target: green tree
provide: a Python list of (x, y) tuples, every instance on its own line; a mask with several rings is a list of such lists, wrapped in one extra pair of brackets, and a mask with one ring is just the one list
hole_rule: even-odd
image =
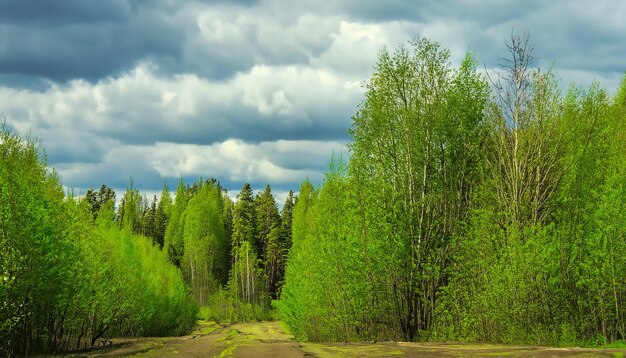
[(134, 187), (133, 179), (131, 177), (129, 186), (126, 190), (121, 200), (117, 216), (118, 220), (118, 224), (120, 228), (128, 229), (136, 233), (144, 233), (144, 216), (147, 211), (147, 199), (141, 195), (138, 189)]
[[(255, 238), (255, 220), (256, 218), (253, 193), (250, 185), (247, 182), (237, 196), (237, 201), (234, 207), (232, 219), (232, 234), (231, 238), (232, 256), (233, 261), (229, 286), (234, 293), (246, 303), (250, 303), (257, 302), (258, 294), (261, 290), (257, 285), (261, 280), (254, 280), (256, 269), (256, 259), (257, 255), (256, 250), (253, 245)], [(239, 255), (243, 254), (247, 255), (244, 257)], [(245, 243), (246, 247), (242, 248)], [(254, 257), (253, 261), (250, 257)], [(254, 255), (251, 255), (251, 250)]]
[(222, 284), (226, 284), (228, 275), (230, 261), (229, 252), (229, 243), (224, 231), (222, 194), (220, 188), (209, 182), (204, 183), (200, 182), (196, 194), (189, 201), (186, 207), (184, 217), (184, 248), (181, 266), (187, 282), (191, 285), (193, 292), (199, 305), (205, 305), (209, 295), (216, 292)]
[(232, 221), (233, 223), (232, 246), (235, 251), (245, 240), (251, 243), (251, 244), (255, 242), (255, 224), (256, 214), (254, 204), (254, 196), (250, 184), (246, 183), (239, 194), (237, 196), (237, 203), (235, 204)]
[(45, 156), (36, 142), (29, 137), (23, 139), (3, 125), (0, 129), (0, 277), (0, 353), (8, 356), (18, 353), (27, 354), (34, 352), (57, 349), (56, 342), (57, 332), (48, 330), (44, 322), (56, 327), (63, 316), (62, 311), (71, 301), (71, 294), (75, 288), (72, 284), (77, 257), (74, 242), (64, 228), (70, 218), (65, 211), (63, 189), (56, 173), (46, 168)]
[(156, 232), (157, 226), (156, 219), (158, 200), (157, 196), (154, 194), (151, 203), (143, 216), (142, 225), (142, 230), (141, 234), (151, 239), (154, 245), (157, 245)]
[(292, 190), (290, 190), (281, 211), (281, 222), (283, 230), (285, 246), (286, 251), (290, 249), (292, 242), (292, 222), (293, 208), (295, 204), (294, 200), (294, 194)]
[(278, 286), (283, 265), (284, 247), (284, 235), (282, 235), (280, 217), (276, 202), (271, 192), (270, 186), (266, 185), (265, 190), (255, 197), (254, 206), (256, 216), (255, 220), (256, 228), (255, 232), (256, 234), (255, 241), (258, 251), (263, 262), (263, 266), (267, 275), (268, 285), (268, 295), (273, 298), (277, 297)]
[(156, 210), (154, 222), (154, 237), (155, 243), (159, 248), (163, 248), (165, 240), (165, 236), (169, 219), (173, 205), (171, 195), (169, 189), (165, 183), (160, 197)]
[(97, 193), (93, 188), (88, 189), (83, 199), (89, 203), (90, 209), (94, 218), (97, 218), (97, 214), (101, 206), (105, 204), (106, 202), (111, 201), (115, 202), (115, 193), (113, 189), (107, 187), (103, 184), (100, 188)]
[(184, 250), (185, 211), (189, 199), (189, 195), (181, 179), (178, 186), (176, 192), (174, 203), (172, 207), (164, 239), (164, 251), (167, 252), (169, 260), (176, 266), (180, 268)]
[(169, 263), (164, 255), (144, 237), (132, 234), (130, 225), (120, 231), (115, 221), (114, 200), (103, 200), (94, 223), (93, 205), (89, 200), (76, 200), (71, 191), (65, 198), (60, 181), (53, 170), (48, 170), (40, 148), (29, 138), (23, 139), (2, 127), (0, 135), (0, 354), (4, 356), (25, 355), (36, 353), (57, 353), (92, 346), (102, 337), (122, 336), (185, 334), (194, 324), (197, 308), (189, 295), (178, 270)]

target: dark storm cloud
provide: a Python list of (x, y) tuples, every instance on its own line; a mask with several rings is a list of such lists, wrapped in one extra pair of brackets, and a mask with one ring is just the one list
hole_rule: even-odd
[(36, 76), (25, 75), (10, 73), (0, 73), (0, 86), (3, 86), (15, 89), (29, 89), (37, 91), (43, 91), (49, 88), (51, 84), (50, 81)]
[[(94, 81), (110, 76), (116, 76), (135, 67), (140, 61), (150, 61), (162, 74), (195, 73), (211, 79), (226, 79), (238, 72), (247, 70), (258, 62), (272, 64), (307, 63), (310, 55), (320, 54), (331, 43), (328, 34), (326, 43), (306, 43), (310, 33), (297, 39), (307, 47), (280, 39), (282, 24), (262, 9), (242, 13), (242, 9), (256, 6), (256, 1), (168, 1), (164, 0), (144, 1), (41, 1), (33, 2), (19, 1), (5, 1), (0, 4), (0, 73), (63, 81), (81, 78)], [(196, 16), (203, 12), (214, 15), (202, 24)], [(255, 20), (256, 15), (265, 17), (265, 21)]]
[(94, 2), (81, 0), (32, 0), (28, 1), (18, 0), (4, 0), (0, 2), (0, 20), (3, 24), (7, 24), (23, 26), (40, 26), (44, 27), (65, 26), (69, 24), (115, 22), (126, 22), (130, 15), (130, 7), (126, 0), (111, 0)]
[(259, 0), (199, 0), (199, 2), (209, 5), (222, 4), (231, 5), (235, 5), (248, 6), (257, 5), (259, 2)]
[[(0, 73), (18, 75), (42, 77), (56, 81), (63, 81), (80, 78), (94, 81), (104, 77), (119, 74), (134, 67), (139, 60), (153, 59), (158, 60), (179, 57), (184, 36), (179, 26), (160, 13), (145, 9), (136, 14), (108, 11), (92, 5), (93, 13), (81, 10), (88, 8), (85, 4), (95, 4), (91, 2), (80, 1), (81, 6), (72, 7), (70, 3), (52, 12), (49, 19), (46, 14), (47, 7), (24, 13), (16, 11), (18, 20), (3, 22), (0, 26)], [(12, 16), (6, 12), (3, 16)], [(26, 15), (31, 16), (21, 20)]]

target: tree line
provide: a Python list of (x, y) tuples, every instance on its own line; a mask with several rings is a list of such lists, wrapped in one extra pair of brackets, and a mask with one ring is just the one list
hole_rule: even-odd
[(2, 125), (0, 138), (0, 355), (12, 356), (46, 352), (56, 353), (86, 348), (108, 343), (108, 338), (120, 336), (162, 336), (186, 334), (193, 328), (198, 317), (223, 322), (271, 318), (270, 302), (279, 297), (284, 278), (284, 268), (291, 239), (291, 212), (295, 198), (291, 191), (280, 213), (269, 186), (255, 196), (249, 183), (244, 186), (235, 204), (216, 180), (199, 180), (191, 185), (179, 184), (173, 200), (167, 187), (150, 201), (135, 188), (132, 180), (115, 208), (116, 193), (104, 184), (98, 190), (90, 189), (81, 197), (64, 192), (58, 174), (46, 166), (45, 153), (37, 141), (29, 137), (23, 138)]
[(433, 340), (567, 345), (583, 343), (600, 344), (626, 339), (626, 76), (613, 98), (597, 82), (586, 88), (573, 85), (562, 94), (554, 70), (535, 68), (532, 47), (527, 36), (513, 35), (507, 43), (508, 54), (497, 71), (481, 75), (473, 54), (469, 52), (458, 68), (450, 65), (450, 53), (435, 42), (420, 37), (394, 51), (383, 50), (366, 85), (365, 97), (353, 119), (349, 159), (335, 158), (322, 186), (316, 189), (307, 180), (302, 184), (298, 201), (293, 210), (293, 246), (289, 254), (279, 314), (299, 340), (324, 341), (381, 340)]
[[(236, 204), (216, 179), (205, 180), (201, 179), (191, 185), (185, 185), (181, 179), (172, 199), (169, 189), (165, 186), (158, 201), (156, 195), (149, 206), (147, 198), (131, 185), (122, 198), (117, 215), (118, 225), (151, 238), (155, 246), (161, 248), (173, 265), (179, 268), (200, 308), (200, 317), (225, 322), (271, 318), (270, 302), (279, 298), (283, 282), (286, 256), (291, 244), (291, 212), (296, 198), (293, 191), (289, 192), (280, 212), (269, 185), (261, 192), (255, 194), (247, 182), (238, 194)], [(88, 193), (87, 197), (95, 196)], [(101, 188), (99, 192), (107, 191)]]
[[(189, 285), (192, 294), (200, 308), (200, 317), (226, 322), (256, 319), (269, 319), (271, 301), (279, 298), (284, 278), (284, 271), (287, 253), (291, 245), (291, 212), (296, 198), (290, 190), (280, 212), (269, 184), (263, 191), (255, 194), (247, 182), (238, 194), (236, 204), (216, 179), (205, 180), (201, 178), (190, 186), (180, 180), (173, 199), (168, 187), (164, 186), (159, 200), (155, 195), (151, 202), (134, 187), (132, 180), (122, 198), (115, 218), (119, 227), (150, 238), (154, 246), (162, 250), (174, 266), (180, 269), (185, 282)], [(84, 199), (97, 203), (99, 197), (108, 195), (109, 189), (104, 186), (97, 193), (91, 188)]]

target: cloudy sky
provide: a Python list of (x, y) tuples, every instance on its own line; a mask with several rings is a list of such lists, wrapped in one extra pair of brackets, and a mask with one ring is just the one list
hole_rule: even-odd
[(362, 84), (368, 77), (382, 45), (392, 49), (416, 35), (430, 37), (452, 51), (452, 64), (458, 63), (468, 48), (474, 49), (481, 64), (491, 69), (505, 53), (504, 41), (512, 30), (530, 33), (540, 67), (556, 61), (556, 70), (565, 87), (573, 80), (584, 86), (596, 79), (612, 93), (626, 71), (626, 1), (546, 1), (450, 0), (438, 1), (382, 0), (292, 1), (285, 0), (195, 1), (161, 0), (0, 0), (0, 115), (12, 129), (39, 137), (47, 150), (49, 164), (59, 171), (65, 185), (80, 190), (105, 184), (122, 192), (132, 176), (137, 187), (149, 194), (160, 191), (165, 181), (174, 189), (179, 178), (217, 177), (233, 195), (248, 181), (258, 190), (268, 182), (280, 199), (306, 177), (319, 184), (331, 154), (345, 150), (351, 118), (363, 96)]

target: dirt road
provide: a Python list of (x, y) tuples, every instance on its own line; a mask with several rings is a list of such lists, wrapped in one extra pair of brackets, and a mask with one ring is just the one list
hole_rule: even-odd
[(503, 345), (389, 342), (375, 343), (302, 343), (294, 341), (292, 336), (288, 335), (279, 322), (259, 322), (235, 324), (223, 327), (211, 322), (200, 322), (198, 328), (191, 335), (182, 337), (115, 340), (113, 346), (90, 352), (70, 355), (74, 357), (114, 357), (125, 356), (148, 357), (360, 357), (387, 357), (396, 356), (419, 357), (468, 357), (502, 356), (527, 357), (594, 357), (598, 356), (615, 357), (625, 357), (626, 350), (611, 349), (552, 348), (531, 346), (509, 346)]

